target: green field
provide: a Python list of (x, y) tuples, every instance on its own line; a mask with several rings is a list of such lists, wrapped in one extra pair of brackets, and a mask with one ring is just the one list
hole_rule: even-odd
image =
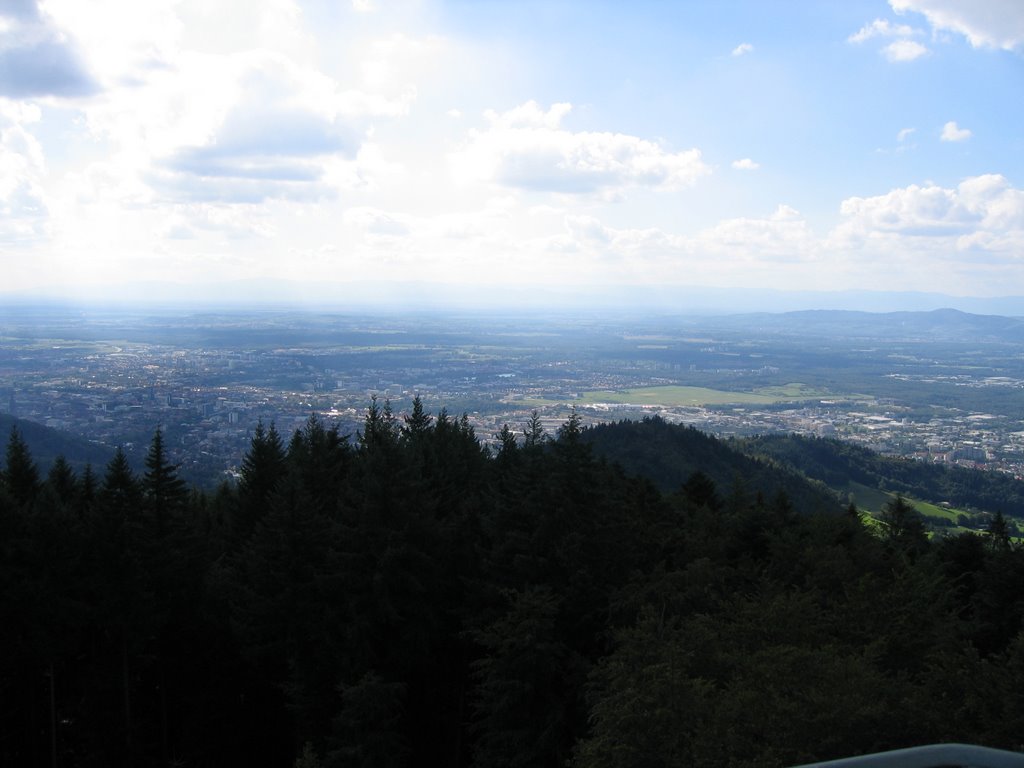
[[(861, 511), (866, 512), (873, 518), (879, 516), (883, 506), (896, 498), (897, 494), (881, 490), (850, 481), (845, 490), (853, 496), (854, 502)], [(955, 522), (959, 514), (966, 514), (965, 510), (944, 507), (907, 496), (903, 496), (905, 500), (911, 504), (926, 520), (930, 518), (939, 518)], [(970, 530), (957, 526), (943, 529), (952, 535)]]
[(707, 406), (733, 404), (742, 405), (767, 405), (826, 397), (831, 393), (798, 383), (792, 383), (786, 385), (760, 388), (749, 392), (726, 391), (700, 387), (678, 386), (665, 386), (618, 390), (600, 390), (584, 392), (579, 401), (584, 404), (595, 404), (599, 403), (672, 406)]

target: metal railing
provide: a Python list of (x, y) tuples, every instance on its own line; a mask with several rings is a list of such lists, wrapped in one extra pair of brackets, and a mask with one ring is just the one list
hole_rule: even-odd
[(1024, 754), (964, 744), (937, 744), (802, 765), (793, 768), (1024, 768)]

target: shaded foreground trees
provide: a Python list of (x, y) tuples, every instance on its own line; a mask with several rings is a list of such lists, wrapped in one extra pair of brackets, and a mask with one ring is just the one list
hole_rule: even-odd
[(494, 456), (481, 446), (466, 418), (426, 414), (418, 399), (405, 417), (373, 400), (354, 440), (313, 417), (285, 443), (273, 427), (258, 426), (238, 484), (209, 495), (186, 490), (167, 458), (158, 429), (140, 477), (119, 452), (99, 478), (58, 465), (42, 480), (20, 436), (10, 436), (0, 488), (0, 765), (153, 765), (404, 766), (773, 766), (951, 738), (1015, 748), (1024, 729), (1023, 551), (998, 532), (929, 541), (916, 529), (913, 510), (900, 499), (879, 537), (853, 516), (796, 508), (780, 493), (767, 502), (756, 488), (721, 489), (699, 472), (669, 497), (595, 457), (575, 416), (549, 439), (534, 418), (521, 441), (506, 427)]

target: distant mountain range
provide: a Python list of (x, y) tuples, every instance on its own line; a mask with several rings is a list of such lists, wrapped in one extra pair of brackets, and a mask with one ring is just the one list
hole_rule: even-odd
[(775, 314), (765, 313), (731, 315), (714, 318), (702, 323), (703, 327), (738, 330), (756, 329), (765, 332), (806, 337), (813, 336), (854, 339), (859, 338), (882, 340), (1000, 341), (1024, 343), (1024, 317), (1011, 317), (968, 313), (948, 307), (925, 312), (907, 311), (881, 313), (841, 310), (807, 310)]
[(440, 311), (451, 310), (481, 312), (514, 310), (521, 312), (650, 312), (686, 315), (713, 315), (758, 312), (785, 312), (821, 309), (876, 312), (923, 311), (951, 308), (964, 312), (1024, 317), (1024, 296), (970, 297), (920, 292), (852, 291), (781, 291), (672, 285), (584, 286), (541, 286), (531, 283), (503, 285), (459, 284), (404, 281), (301, 281), (251, 279), (208, 284), (134, 283), (86, 288), (73, 295), (41, 291), (31, 294), (0, 294), (0, 303), (7, 306), (42, 303), (136, 307), (178, 307), (198, 309), (299, 308), (338, 311)]

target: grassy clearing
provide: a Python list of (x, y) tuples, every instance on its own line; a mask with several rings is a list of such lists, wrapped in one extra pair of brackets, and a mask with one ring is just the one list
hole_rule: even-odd
[[(896, 498), (897, 493), (887, 492), (851, 481), (847, 486), (845, 490), (853, 496), (854, 502), (860, 511), (867, 513), (873, 519), (881, 514), (883, 506)], [(965, 510), (944, 507), (904, 495), (904, 499), (911, 504), (926, 520), (936, 518), (955, 522), (959, 514), (966, 514)], [(972, 530), (959, 526), (941, 528), (951, 534), (955, 534)]]
[(611, 404), (655, 405), (668, 407), (681, 406), (748, 405), (766, 405), (826, 397), (830, 394), (799, 383), (792, 383), (787, 385), (759, 388), (751, 392), (726, 391), (702, 387), (678, 386), (665, 386), (618, 390), (601, 390), (584, 392), (579, 402), (586, 404), (606, 403)]
[[(845, 490), (854, 496), (854, 501), (858, 508), (874, 514), (879, 514), (883, 506), (896, 498), (897, 494), (892, 492), (888, 492), (850, 481)], [(966, 510), (944, 507), (904, 495), (904, 499), (910, 503), (923, 515), (927, 517), (938, 517), (949, 520), (955, 521), (960, 514), (968, 514)]]

